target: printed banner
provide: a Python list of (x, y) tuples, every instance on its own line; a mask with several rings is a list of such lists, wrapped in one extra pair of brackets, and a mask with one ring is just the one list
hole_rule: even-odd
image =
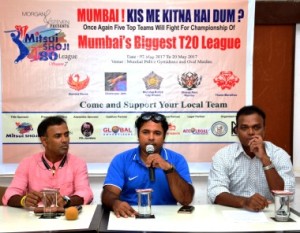
[(143, 111), (155, 111), (165, 114), (169, 123), (169, 129), (165, 146), (183, 154), (189, 162), (210, 162), (212, 156), (220, 147), (237, 140), (232, 130), (235, 123), (235, 114), (238, 109), (252, 101), (252, 67), (254, 12), (255, 1), (240, 0), (220, 1), (203, 0), (199, 1), (88, 1), (79, 0), (69, 1), (47, 0), (43, 1), (29, 0), (23, 8), (21, 0), (4, 0), (0, 12), (0, 22), (2, 106), (2, 164), (16, 164), (23, 158), (42, 149), (36, 131), (38, 125), (43, 118), (52, 115), (61, 115), (66, 118), (71, 132), (71, 152), (85, 159), (89, 163), (109, 163), (114, 155), (137, 145), (137, 136), (134, 124), (136, 117)]

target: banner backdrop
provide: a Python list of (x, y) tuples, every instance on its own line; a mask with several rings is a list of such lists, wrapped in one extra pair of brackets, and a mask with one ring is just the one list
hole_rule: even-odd
[(137, 136), (134, 126), (135, 119), (142, 111), (157, 111), (166, 115), (169, 125), (169, 129), (165, 146), (183, 154), (190, 163), (210, 162), (211, 157), (220, 147), (237, 140), (232, 130), (235, 123), (235, 113), (242, 106), (252, 103), (252, 56), (255, 1), (240, 0), (158, 1), (88, 1), (28, 0), (25, 5), (21, 0), (6, 0), (1, 2), (0, 19), (2, 102), (2, 169), (7, 165), (16, 164), (23, 158), (42, 150), (36, 130), (41, 120), (50, 115), (61, 115), (66, 118), (71, 132), (71, 152), (85, 159), (91, 167), (96, 164), (109, 163), (115, 154), (137, 145)]

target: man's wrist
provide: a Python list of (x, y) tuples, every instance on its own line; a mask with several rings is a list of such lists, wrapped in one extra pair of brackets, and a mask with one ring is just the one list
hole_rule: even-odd
[(270, 158), (267, 154), (265, 154), (260, 158), (262, 159), (260, 159), (263, 165), (263, 166), (267, 166), (272, 163), (272, 162)]
[(164, 170), (165, 175), (166, 174), (173, 173), (175, 171), (175, 167), (171, 164), (170, 163), (171, 167), (166, 170)]
[(118, 205), (117, 203), (123, 202), (119, 199), (113, 199), (111, 203), (111, 208), (110, 206), (111, 210), (115, 211), (113, 210), (117, 207), (115, 206)]

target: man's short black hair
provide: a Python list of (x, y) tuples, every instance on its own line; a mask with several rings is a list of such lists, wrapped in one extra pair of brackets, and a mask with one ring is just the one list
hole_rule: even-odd
[(66, 124), (66, 122), (63, 117), (59, 116), (52, 116), (45, 118), (39, 125), (37, 129), (38, 136), (41, 137), (46, 135), (47, 130), (49, 126), (58, 125)]
[(236, 124), (238, 124), (238, 120), (240, 116), (245, 115), (257, 114), (263, 118), (263, 123), (265, 126), (266, 116), (266, 115), (264, 111), (258, 107), (254, 105), (248, 105), (250, 106), (245, 106), (240, 109), (237, 113), (236, 118)]
[(161, 123), (164, 133), (164, 137), (165, 137), (168, 130), (168, 123), (165, 116), (162, 114), (155, 112), (144, 112), (139, 116), (135, 122), (135, 126), (137, 129), (138, 135), (140, 130), (144, 123), (149, 121), (150, 120), (156, 123)]

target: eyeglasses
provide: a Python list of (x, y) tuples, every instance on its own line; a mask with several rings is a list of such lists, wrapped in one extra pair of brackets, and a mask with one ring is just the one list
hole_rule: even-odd
[(152, 119), (155, 122), (161, 122), (166, 120), (165, 116), (161, 114), (155, 113), (145, 113), (145, 114), (141, 116), (142, 120), (148, 121)]

